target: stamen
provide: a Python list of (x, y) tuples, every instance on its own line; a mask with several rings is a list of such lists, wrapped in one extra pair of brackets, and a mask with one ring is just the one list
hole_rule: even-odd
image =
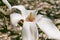
[(26, 19), (26, 20), (31, 22), (35, 19), (31, 11), (30, 14)]

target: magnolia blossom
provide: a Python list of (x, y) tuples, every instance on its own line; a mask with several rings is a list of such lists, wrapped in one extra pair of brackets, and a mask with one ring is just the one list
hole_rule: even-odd
[[(21, 14), (15, 13), (10, 14), (10, 20), (12, 24), (12, 25), (17, 26), (19, 24), (17, 23), (21, 21), (19, 20), (23, 20), (24, 21), (23, 24), (22, 36), (22, 40), (38, 40), (38, 31), (37, 27), (38, 27), (49, 37), (47, 38), (54, 39), (60, 39), (60, 32), (50, 19), (44, 16), (39, 14), (37, 16), (37, 10), (26, 10), (24, 6), (22, 5), (15, 6), (9, 7), (12, 6), (8, 4), (10, 3), (7, 2), (7, 0), (5, 0), (6, 2), (7, 3), (4, 2), (7, 6), (8, 5), (8, 7), (12, 8), (10, 9), (15, 8), (21, 11)], [(4, 0), (3, 0), (3, 1), (4, 1)]]
[[(37, 11), (35, 10), (26, 10), (24, 6), (15, 6), (11, 8), (16, 8), (20, 10), (21, 12), (21, 14), (14, 13), (10, 15), (11, 21), (11, 23), (15, 26), (17, 26), (19, 21), (22, 20), (24, 20), (23, 24), (22, 37), (23, 40), (38, 40), (38, 31), (37, 27), (38, 27), (46, 34), (47, 34), (48, 38), (53, 39), (60, 39), (60, 32), (50, 19), (44, 16), (39, 14), (37, 16)], [(37, 25), (38, 25), (39, 26), (37, 26)]]
[[(35, 11), (37, 10), (25, 10), (23, 9), (25, 12), (21, 14), (14, 13), (10, 15), (11, 21), (11, 23), (15, 26), (17, 26), (19, 21), (22, 20), (24, 21), (23, 24), (22, 36), (22, 40), (38, 40), (38, 31), (37, 26), (35, 22), (37, 21), (37, 18), (34, 16), (36, 16), (35, 12), (36, 13)], [(23, 8), (22, 6), (21, 10)], [(17, 8), (18, 8), (18, 6), (16, 7)], [(23, 12), (23, 11), (22, 10), (22, 12)], [(27, 11), (28, 11), (28, 12), (27, 13)], [(24, 13), (25, 13), (25, 14), (24, 15)], [(15, 7), (14, 7), (14, 8), (15, 8)]]

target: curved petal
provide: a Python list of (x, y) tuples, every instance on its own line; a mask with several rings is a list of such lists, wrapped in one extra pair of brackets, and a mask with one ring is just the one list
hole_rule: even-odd
[(11, 6), (7, 0), (2, 0), (3, 3), (6, 4), (9, 9), (11, 9)]
[(38, 30), (35, 23), (31, 22), (24, 22), (23, 26), (22, 35), (22, 40), (38, 40)]
[(60, 39), (60, 32), (50, 19), (46, 17), (42, 17), (41, 20), (40, 18), (38, 22), (37, 20), (37, 24), (42, 31), (46, 34), (47, 34), (48, 38), (53, 39)]
[(10, 19), (11, 23), (13, 26), (17, 26), (17, 25), (19, 21), (20, 20), (24, 18), (19, 14), (15, 13), (14, 13), (10, 15)]
[(41, 18), (42, 20), (43, 15), (40, 15), (40, 14), (35, 17), (35, 22), (40, 21)]
[(12, 8), (15, 8), (21, 11), (22, 15), (25, 16), (26, 12), (26, 10), (24, 6), (22, 5), (18, 5), (16, 6), (12, 6)]
[(32, 12), (34, 17), (35, 16), (37, 15), (37, 10), (30, 10), (24, 9), (26, 8), (22, 5), (18, 5), (16, 6), (11, 7), (14, 8), (19, 9), (24, 17), (25, 19), (30, 13), (31, 12)]

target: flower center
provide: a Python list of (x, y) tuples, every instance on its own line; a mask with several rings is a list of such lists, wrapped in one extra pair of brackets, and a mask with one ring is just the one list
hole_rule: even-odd
[(34, 16), (33, 15), (31, 11), (29, 15), (26, 19), (26, 21), (30, 21), (31, 22), (35, 20)]

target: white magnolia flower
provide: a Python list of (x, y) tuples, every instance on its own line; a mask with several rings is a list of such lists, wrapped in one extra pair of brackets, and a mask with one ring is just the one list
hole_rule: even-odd
[[(35, 22), (36, 20), (35, 21), (36, 17), (35, 17), (35, 14), (34, 14), (35, 10), (25, 10), (26, 12), (23, 13), (21, 14), (14, 13), (10, 15), (10, 18), (11, 18), (11, 22), (14, 26), (17, 26), (18, 25), (18, 23), (20, 20), (24, 20), (24, 23), (23, 23), (23, 30), (22, 30), (22, 40), (38, 40), (38, 29), (37, 29), (37, 26)], [(24, 13), (27, 13), (25, 16)], [(29, 11), (27, 12), (27, 11)], [(24, 9), (23, 9), (24, 10)]]
[[(37, 11), (35, 10), (26, 10), (24, 6), (22, 5), (18, 5), (20, 6), (13, 6), (10, 8), (15, 8), (20, 10), (21, 12), (21, 14), (14, 13), (10, 15), (10, 18), (12, 25), (17, 26), (19, 21), (22, 20), (24, 20), (23, 25), (22, 36), (22, 40), (38, 40), (38, 33), (37, 24), (38, 26), (48, 37), (48, 38), (53, 39), (60, 39), (60, 32), (50, 19), (44, 16), (39, 14), (40, 15), (37, 15)], [(6, 2), (5, 4), (7, 4)], [(8, 6), (9, 8), (9, 5)]]
[[(22, 10), (20, 10), (23, 8), (22, 6), (21, 8), (21, 9), (20, 9), (19, 9), (21, 12), (23, 14), (20, 14), (14, 13), (10, 15), (11, 21), (11, 23), (15, 26), (17, 26), (19, 21), (22, 19), (24, 20), (23, 27), (22, 36), (23, 38), (21, 39), (26, 40), (38, 40), (38, 33), (37, 24), (39, 28), (46, 34), (47, 34), (48, 38), (53, 39), (60, 39), (60, 32), (57, 28), (49, 18), (45, 17), (42, 15), (37, 15), (37, 14), (36, 10), (24, 10), (25, 8)], [(20, 8), (20, 7), (21, 6), (16, 6), (12, 8), (18, 8), (16, 9)]]

